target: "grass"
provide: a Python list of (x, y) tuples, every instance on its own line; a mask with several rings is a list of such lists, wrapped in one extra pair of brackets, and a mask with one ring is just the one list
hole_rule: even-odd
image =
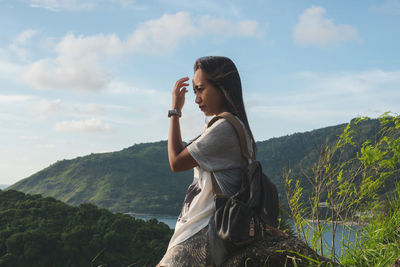
[(384, 212), (372, 220), (369, 225), (364, 228), (364, 231), (358, 246), (348, 247), (346, 253), (341, 260), (341, 263), (345, 266), (390, 266), (396, 259), (400, 258), (400, 186), (399, 184), (393, 197), (386, 201)]

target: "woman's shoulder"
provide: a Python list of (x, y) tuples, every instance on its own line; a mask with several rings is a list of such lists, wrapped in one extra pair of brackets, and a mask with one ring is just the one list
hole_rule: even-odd
[(236, 132), (233, 126), (226, 119), (222, 118), (220, 118), (211, 125), (208, 126), (200, 136), (191, 142), (192, 143), (200, 143), (211, 144), (215, 145), (220, 146), (224, 144), (231, 143), (232, 141), (236, 141)]
[[(232, 145), (240, 145), (241, 140), (239, 139), (240, 133), (236, 129), (234, 125), (228, 120), (224, 118), (220, 118), (212, 124), (207, 130), (209, 130), (208, 138), (218, 139), (221, 142)], [(235, 116), (240, 124), (244, 134), (246, 145), (248, 149), (250, 154), (254, 153), (253, 152), (252, 140), (247, 129), (242, 121), (236, 116)]]
[(225, 133), (232, 132), (232, 134), (235, 130), (233, 126), (229, 121), (224, 118), (219, 118), (219, 119), (215, 121), (212, 125), (206, 128), (205, 132), (214, 133), (227, 132)]
[[(220, 130), (231, 131), (236, 132), (236, 130), (234, 126), (230, 121), (224, 118), (218, 118), (218, 119), (212, 122), (212, 124), (208, 123), (208, 127), (205, 129), (210, 131), (215, 128), (216, 128)], [(236, 116), (235, 117), (239, 123), (246, 134), (247, 136), (248, 134), (248, 132), (243, 122)]]

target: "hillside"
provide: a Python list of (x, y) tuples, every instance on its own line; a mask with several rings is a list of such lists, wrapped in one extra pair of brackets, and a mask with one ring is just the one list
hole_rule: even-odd
[(98, 208), (91, 204), (83, 204), (78, 207), (73, 207), (52, 198), (44, 198), (38, 195), (30, 195), (12, 190), (0, 191), (0, 266), (134, 266), (155, 266), (164, 253), (173, 231), (165, 224), (153, 219), (146, 222), (119, 213), (115, 214), (107, 210)]
[[(118, 212), (128, 212), (175, 215), (179, 213), (186, 189), (192, 180), (193, 172), (172, 173), (169, 167), (167, 153), (167, 141), (159, 141), (161, 142), (138, 144), (117, 152), (94, 154), (69, 160), (59, 161), (37, 173), (13, 185), (8, 188), (32, 194), (41, 194), (45, 196), (51, 196), (70, 204), (76, 205), (87, 202)], [(271, 139), (257, 143), (258, 147), (257, 157), (261, 162), (265, 172), (278, 187), (282, 199), (284, 199), (283, 186), (281, 179), (283, 169), (292, 168), (295, 177), (299, 177), (301, 167), (310, 164), (310, 159), (315, 158), (316, 150), (324, 143), (332, 144), (343, 130), (346, 124), (342, 124), (311, 131)], [(373, 139), (379, 129), (379, 122), (375, 120), (369, 120), (359, 124), (356, 128), (355, 142), (359, 144), (366, 139)], [(353, 149), (347, 152), (354, 155), (357, 151)]]
[(138, 144), (118, 152), (94, 154), (69, 160), (62, 160), (8, 188), (28, 193), (54, 197), (69, 204), (77, 205), (86, 201), (108, 209), (119, 212), (130, 212), (160, 214), (176, 214), (180, 208), (187, 186), (192, 181), (192, 171), (180, 173), (172, 173), (169, 167), (167, 155), (167, 141), (163, 141), (155, 143)]

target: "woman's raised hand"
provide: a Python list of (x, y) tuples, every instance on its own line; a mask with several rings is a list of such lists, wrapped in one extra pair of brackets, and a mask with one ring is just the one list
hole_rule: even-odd
[(185, 101), (185, 95), (188, 91), (185, 86), (189, 86), (189, 83), (186, 82), (190, 79), (188, 77), (184, 77), (184, 78), (179, 79), (175, 84), (172, 94), (172, 109), (177, 109), (181, 111), (184, 105)]

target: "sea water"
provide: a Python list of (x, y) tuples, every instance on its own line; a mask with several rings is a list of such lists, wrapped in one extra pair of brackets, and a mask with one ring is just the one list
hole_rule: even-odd
[[(356, 225), (349, 225), (338, 223), (336, 227), (334, 239), (335, 251), (335, 256), (339, 257), (346, 251), (348, 247), (351, 247), (355, 245), (356, 239), (361, 230), (361, 227)], [(333, 236), (333, 228), (331, 223), (321, 223), (324, 229), (322, 236), (323, 250), (323, 255), (330, 255), (331, 251)], [(310, 244), (313, 236), (313, 228), (317, 228), (315, 223), (311, 222), (308, 227), (310, 234), (308, 238), (308, 244)], [(320, 255), (322, 254), (320, 248), (318, 248), (317, 251)]]

